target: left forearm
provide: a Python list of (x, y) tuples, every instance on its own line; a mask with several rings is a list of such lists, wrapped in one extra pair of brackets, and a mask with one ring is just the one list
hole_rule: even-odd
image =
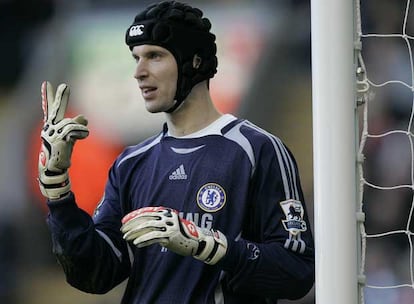
[(294, 299), (303, 297), (310, 290), (313, 285), (314, 279), (314, 265), (313, 250), (309, 250), (306, 255), (298, 254), (285, 249), (278, 243), (258, 244), (241, 239), (236, 242), (229, 242), (228, 252), (218, 265), (229, 274), (229, 284), (232, 289), (238, 292), (252, 294), (260, 294), (264, 297), (279, 299)]

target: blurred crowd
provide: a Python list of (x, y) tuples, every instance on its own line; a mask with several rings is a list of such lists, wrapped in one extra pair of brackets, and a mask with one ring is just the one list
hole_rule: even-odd
[[(122, 285), (105, 295), (98, 296), (81, 293), (68, 285), (51, 252), (51, 244), (45, 221), (46, 211), (44, 200), (38, 191), (36, 177), (40, 127), (42, 116), (40, 102), (40, 83), (49, 79), (56, 87), (59, 82), (67, 82), (73, 89), (69, 112), (86, 114), (90, 121), (91, 137), (75, 147), (71, 177), (82, 208), (91, 213), (101, 195), (109, 166), (122, 147), (137, 142), (160, 129), (162, 117), (148, 118), (139, 106), (138, 93), (132, 77), (133, 65), (127, 48), (123, 45), (124, 31), (140, 8), (154, 1), (62, 0), (0, 0), (0, 7), (0, 295), (0, 303), (20, 304), (69, 303), (103, 304), (119, 302), (123, 289)], [(297, 159), (312, 224), (313, 220), (311, 53), (310, 1), (297, 0), (275, 1), (190, 0), (186, 3), (195, 2), (213, 14), (213, 28), (223, 49), (219, 50), (219, 73), (212, 84), (213, 96), (221, 109), (248, 119), (279, 136), (290, 147)], [(411, 130), (413, 95), (413, 69), (407, 45), (401, 38), (363, 38), (363, 51), (369, 79), (377, 84), (394, 79), (408, 83), (412, 89), (396, 84), (372, 89), (374, 97), (369, 106), (369, 133), (378, 134), (397, 129)], [(365, 150), (364, 174), (367, 180), (381, 186), (413, 184), (413, 141), (405, 134), (368, 139)], [(368, 285), (383, 285), (412, 284), (412, 250), (409, 234), (396, 234), (389, 237), (368, 239), (366, 271)], [(367, 234), (398, 230), (412, 230), (411, 208), (413, 204), (412, 189), (380, 190), (365, 186), (364, 199)], [(362, 0), (363, 33), (402, 33), (406, 1)], [(414, 303), (414, 292), (411, 287), (393, 289), (365, 289), (366, 304)], [(280, 301), (284, 303), (310, 304), (315, 302), (314, 289), (308, 296), (298, 301)], [(407, 34), (414, 37), (414, 7), (406, 25)]]
[[(365, 288), (365, 302), (380, 304), (414, 303), (413, 258), (412, 232), (414, 227), (413, 218), (414, 160), (412, 134), (414, 95), (413, 85), (414, 75), (412, 54), (414, 46), (414, 9), (409, 1), (371, 1), (362, 1), (362, 53), (366, 66), (366, 74), (371, 83), (368, 105), (368, 138), (363, 152), (365, 156), (364, 177), (373, 186), (365, 185), (363, 199), (363, 210), (366, 215), (366, 225), (367, 240), (365, 273), (367, 286), (373, 286)], [(389, 234), (379, 237), (374, 236), (384, 233)], [(392, 286), (399, 288), (380, 288)], [(382, 36), (371, 36), (375, 34)]]

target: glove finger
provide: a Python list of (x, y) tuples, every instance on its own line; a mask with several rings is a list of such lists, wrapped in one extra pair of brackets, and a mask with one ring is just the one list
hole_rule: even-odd
[(53, 102), (53, 106), (50, 112), (50, 118), (54, 124), (56, 124), (62, 120), (64, 118), (67, 107), (68, 100), (70, 93), (70, 91), (69, 87), (65, 84), (60, 84), (57, 89), (55, 97)]
[(157, 212), (165, 210), (167, 208), (160, 206), (154, 207), (148, 206), (150, 207), (145, 207), (138, 209), (135, 210), (127, 214), (123, 217), (121, 222), (124, 224), (137, 217), (143, 214), (147, 215), (151, 214), (155, 214), (155, 212)]
[(137, 246), (139, 248), (147, 247), (147, 246), (158, 243), (158, 244), (162, 245), (169, 242), (164, 239), (151, 239), (147, 241), (141, 241), (139, 242), (136, 240), (133, 242), (135, 246)]
[(146, 228), (137, 229), (133, 229), (125, 233), (123, 237), (126, 241), (132, 241), (139, 237), (152, 231), (156, 228), (152, 227), (144, 227)]
[(88, 121), (83, 115), (79, 115), (74, 118), (71, 120), (75, 122), (77, 127), (76, 130), (70, 131), (66, 137), (66, 140), (73, 140), (82, 139), (86, 138), (89, 134), (89, 130), (86, 127), (88, 123)]
[(135, 227), (140, 224), (142, 223), (140, 222), (144, 220), (142, 217), (141, 220), (136, 219), (132, 220), (129, 221), (122, 225), (120, 231), (125, 234), (126, 233), (130, 231)]
[(151, 221), (156, 222), (154, 221), (159, 221), (161, 220), (161, 216), (159, 212), (145, 211), (148, 210), (152, 210), (148, 208), (143, 208), (134, 211), (126, 215), (123, 220), (123, 224), (121, 228), (121, 232), (125, 232), (129, 230), (134, 227), (140, 227)]
[(122, 225), (121, 230), (124, 234), (125, 233), (132, 230), (136, 230), (143, 229), (149, 227), (155, 227), (158, 229), (162, 229), (162, 227), (165, 227), (165, 223), (161, 222), (161, 217), (157, 214), (143, 214), (138, 217), (132, 219)]
[(57, 129), (57, 131), (60, 135), (60, 138), (65, 139), (63, 140), (67, 141), (86, 138), (89, 134), (89, 131), (87, 127), (81, 124), (75, 123), (70, 120), (70, 121), (64, 124), (61, 128)]
[(88, 125), (88, 121), (83, 115), (79, 115), (75, 117), (72, 120), (77, 123), (82, 125), (86, 126)]
[(168, 237), (166, 237), (162, 235), (160, 235), (158, 231), (153, 231), (145, 234), (137, 238), (133, 241), (133, 244), (139, 248), (145, 247), (153, 244), (158, 243), (164, 246), (168, 244)]
[(83, 139), (86, 138), (89, 134), (89, 132), (87, 131), (73, 131), (69, 133), (68, 134), (66, 137), (66, 141), (74, 141), (79, 139)]
[(51, 84), (47, 81), (44, 81), (41, 86), (41, 93), (42, 105), (43, 115), (44, 113), (43, 121), (45, 122), (49, 119), (50, 115), (49, 111), (51, 110), (53, 101), (54, 99), (53, 92), (53, 88)]
[(134, 237), (147, 233), (147, 232), (157, 230), (155, 231), (165, 232), (165, 229), (164, 224), (157, 219), (155, 218), (147, 217), (149, 218), (141, 218), (132, 220), (125, 224), (121, 227), (121, 230), (124, 234), (124, 239), (130, 240), (132, 234), (137, 235)]

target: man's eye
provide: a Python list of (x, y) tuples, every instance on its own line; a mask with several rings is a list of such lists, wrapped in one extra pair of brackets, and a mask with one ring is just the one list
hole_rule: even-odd
[(154, 59), (156, 59), (160, 57), (160, 54), (158, 53), (154, 53), (156, 52), (150, 54), (149, 58)]

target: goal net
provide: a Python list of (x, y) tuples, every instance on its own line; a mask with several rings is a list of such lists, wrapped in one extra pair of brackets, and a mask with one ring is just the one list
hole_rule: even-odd
[(357, 209), (358, 229), (361, 246), (359, 257), (359, 303), (375, 304), (414, 303), (413, 243), (414, 225), (413, 221), (414, 203), (414, 148), (413, 144), (414, 92), (413, 48), (414, 44), (414, 7), (409, 0), (390, 1), (386, 0), (364, 0), (356, 3), (356, 7), (357, 57), (357, 99), (359, 107), (361, 131), (359, 149), (357, 154), (358, 166), (359, 195)]
[(335, 1), (311, 0), (312, 52), (313, 144), (314, 148), (314, 184), (316, 271), (315, 294), (317, 304), (347, 304), (351, 303), (374, 304), (414, 303), (414, 145), (413, 141), (414, 105), (414, 69), (413, 60), (414, 38), (414, 3), (409, 0), (341, 0)]

